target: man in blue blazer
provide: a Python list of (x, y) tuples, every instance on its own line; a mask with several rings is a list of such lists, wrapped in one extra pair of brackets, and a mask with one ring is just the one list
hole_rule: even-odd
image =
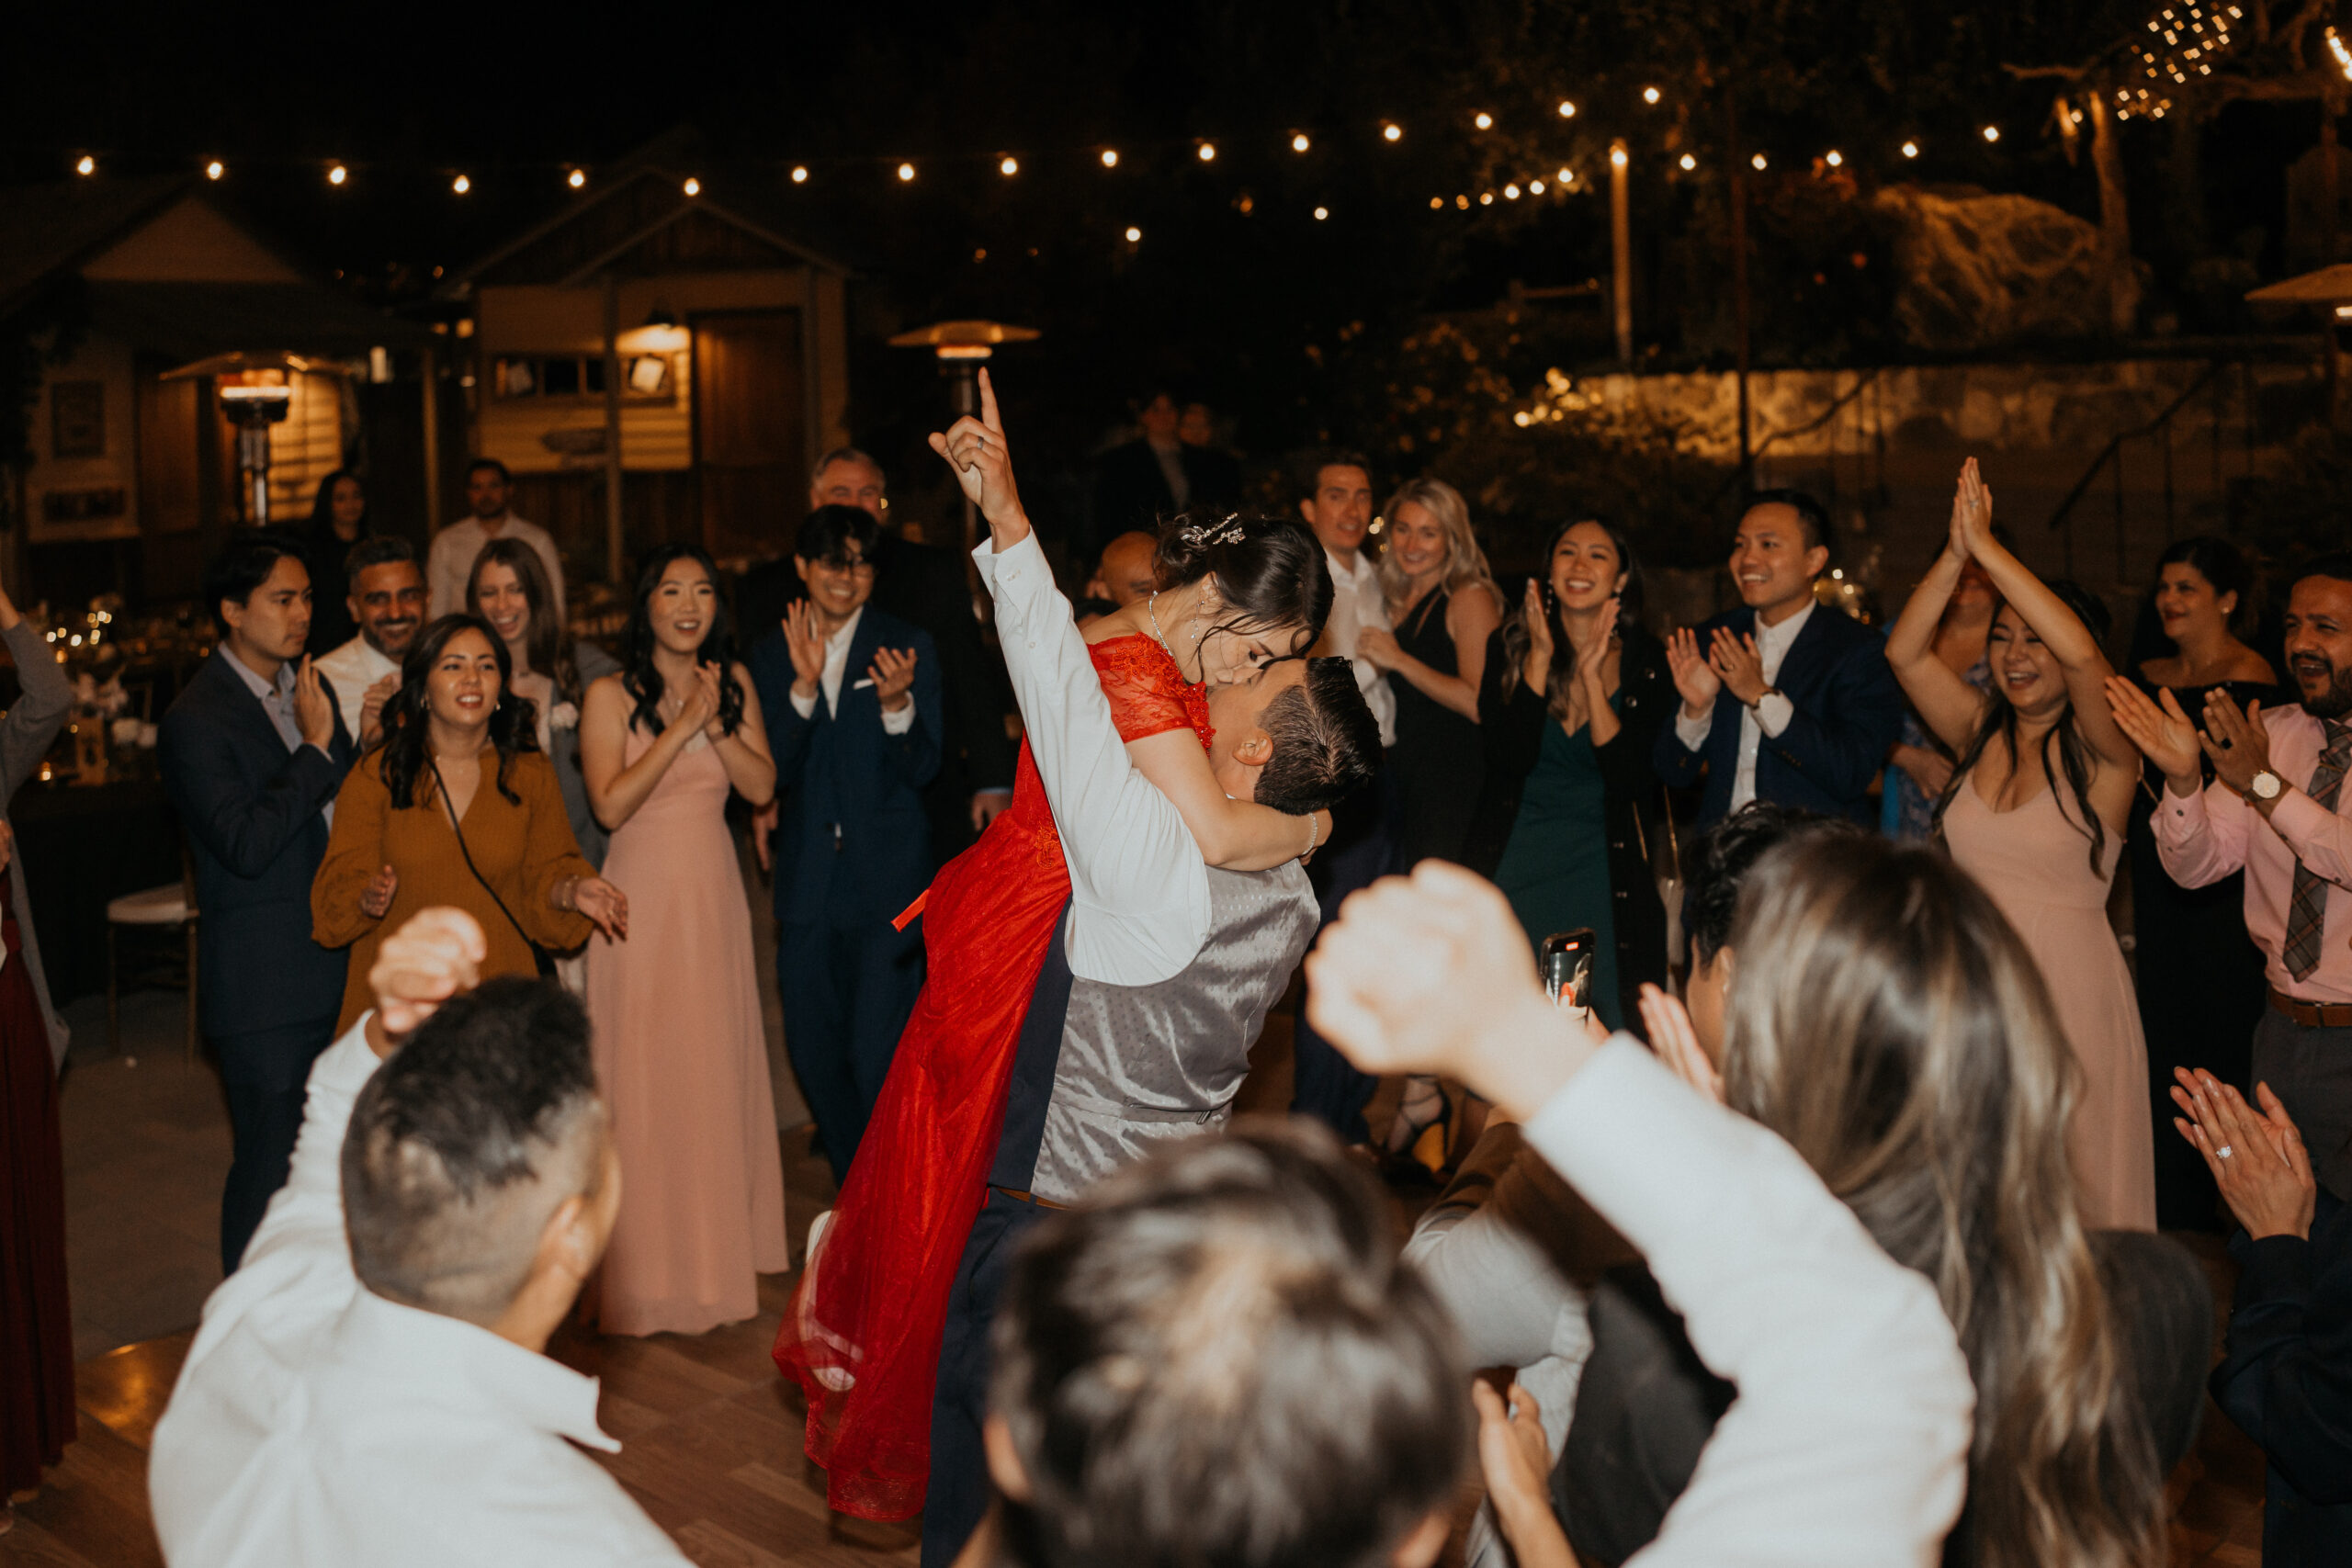
[(232, 1271), (287, 1171), (302, 1118), (307, 1080), (313, 1059), (332, 1042), (345, 984), (346, 954), (311, 941), (311, 888), (328, 845), (332, 806), (354, 750), (330, 691), (303, 651), (311, 621), (311, 586), (300, 549), (268, 534), (253, 534), (231, 543), (208, 570), (203, 592), (222, 638), (161, 720), (158, 756), (166, 788), (183, 823), (195, 868), (202, 1028), (218, 1055), (232, 1125), (233, 1154), (221, 1203), (223, 1271)]
[(927, 633), (871, 605), (879, 525), (860, 507), (834, 504), (815, 509), (799, 528), (794, 565), (808, 593), (786, 610), (782, 626), (755, 641), (747, 659), (769, 728), (780, 806), (774, 873), (778, 978), (786, 1048), (837, 1180), (844, 1181), (925, 975), (920, 928), (897, 929), (891, 921), (927, 887), (932, 873), (928, 822), (922, 793), (941, 765), (944, 711), (938, 658)]
[(1758, 491), (1739, 523), (1728, 565), (1744, 606), (1694, 629), (1679, 629), (1667, 644), (1669, 669), (1682, 705), (1657, 741), (1656, 764), (1668, 784), (1682, 788), (1706, 778), (1700, 824), (1711, 823), (1755, 798), (1866, 822), (1876, 818), (1868, 793), (1900, 730), (1904, 702), (1884, 654), (1882, 633), (1815, 602), (1814, 584), (1827, 563), (1828, 520), (1819, 502), (1799, 491)]

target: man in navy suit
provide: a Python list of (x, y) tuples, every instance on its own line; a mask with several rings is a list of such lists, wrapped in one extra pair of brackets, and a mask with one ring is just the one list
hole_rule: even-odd
[(1667, 649), (1671, 675), (1683, 704), (1657, 742), (1656, 765), (1668, 785), (1683, 788), (1706, 777), (1700, 823), (1715, 821), (1755, 798), (1866, 822), (1876, 818), (1867, 794), (1900, 729), (1904, 704), (1877, 631), (1815, 603), (1814, 584), (1827, 563), (1828, 518), (1816, 501), (1799, 491), (1758, 491), (1738, 525), (1728, 564), (1744, 607), (1674, 635)]
[(781, 627), (758, 638), (747, 656), (775, 755), (779, 812), (775, 876), (778, 978), (786, 1048), (837, 1180), (844, 1180), (925, 976), (920, 928), (897, 929), (891, 921), (927, 887), (933, 869), (922, 791), (942, 764), (943, 689), (933, 643), (923, 631), (873, 606), (878, 524), (856, 506), (830, 504), (813, 511), (799, 528), (794, 562), (808, 594), (786, 608)]
[(301, 1121), (312, 1060), (332, 1042), (345, 984), (346, 954), (311, 941), (311, 888), (328, 843), (333, 804), (354, 750), (329, 689), (303, 650), (312, 617), (311, 585), (300, 549), (270, 535), (255, 533), (232, 543), (208, 570), (203, 592), (222, 639), (163, 717), (158, 753), (164, 782), (187, 834), (196, 874), (202, 1028), (218, 1055), (232, 1125), (233, 1155), (221, 1201), (222, 1269), (232, 1272), (287, 1171)]

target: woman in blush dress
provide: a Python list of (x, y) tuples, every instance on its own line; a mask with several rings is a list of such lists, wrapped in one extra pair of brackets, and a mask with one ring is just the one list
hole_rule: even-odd
[(620, 665), (596, 643), (571, 638), (554, 605), (554, 594), (537, 551), (518, 538), (502, 537), (487, 541), (472, 568), (465, 594), (468, 609), (488, 622), (509, 651), (514, 694), (535, 705), (538, 746), (553, 763), (581, 853), (601, 870), (608, 838), (589, 803), (579, 756), (579, 720), (586, 688), (604, 676), (619, 673)]
[(591, 943), (585, 998), (594, 1027), (597, 1065), (626, 1179), (623, 1199), (603, 1269), (598, 1323), (609, 1334), (697, 1333), (757, 1314), (757, 1275), (788, 1269), (780, 1155), (745, 892), (724, 809), (731, 791), (758, 805), (772, 797), (775, 772), (751, 677), (734, 659), (729, 620), (708, 557), (687, 546), (657, 550), (641, 571), (624, 642), (624, 671), (590, 686), (580, 729), (584, 778), (598, 818), (611, 832), (606, 869), (630, 887), (637, 935), (628, 944)]
[[(2115, 722), (2105, 695), (2111, 667), (2099, 648), (2107, 611), (2074, 583), (2043, 584), (1991, 535), (1991, 496), (1971, 458), (1962, 468), (1946, 548), (1906, 605), (1888, 641), (1887, 657), (1907, 695), (1935, 734), (1960, 757), (1938, 809), (1938, 822), (1955, 863), (1982, 884), (2034, 955), (2078, 1066), (2080, 1090), (2070, 1123), (2069, 1145), (2086, 1223), (2104, 1229), (2154, 1229), (2154, 1149), (2147, 1103), (2146, 1051), (2131, 976), (2104, 912), (2140, 768), (2140, 754)], [(1981, 564), (2003, 601), (1988, 637), (1991, 688), (1980, 694), (1935, 656), (1931, 642), (1945, 605), (1969, 560)]]

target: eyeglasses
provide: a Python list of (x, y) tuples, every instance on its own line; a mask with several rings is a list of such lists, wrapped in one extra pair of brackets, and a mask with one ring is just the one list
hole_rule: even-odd
[(862, 579), (872, 579), (877, 573), (875, 563), (860, 559), (820, 559), (812, 563), (832, 572), (846, 572)]

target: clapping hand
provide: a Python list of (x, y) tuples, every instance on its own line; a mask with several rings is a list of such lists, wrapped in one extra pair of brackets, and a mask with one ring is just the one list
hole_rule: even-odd
[(1354, 655), (1381, 671), (1396, 671), (1402, 655), (1401, 646), (1391, 630), (1381, 627), (1366, 626), (1359, 630)]
[(381, 1055), (388, 1054), (392, 1043), (413, 1032), (446, 1000), (477, 985), (480, 964), (487, 956), (487, 943), (481, 927), (471, 915), (451, 907), (424, 908), (380, 942), (368, 981), (377, 1004), (369, 1032), (370, 1044)]
[(782, 626), (796, 679), (792, 690), (804, 700), (814, 696), (820, 688), (826, 658), (825, 639), (816, 627), (813, 605), (804, 598), (788, 604)]
[(1730, 628), (1720, 626), (1715, 630), (1708, 661), (1724, 689), (1727, 689), (1743, 705), (1753, 706), (1770, 687), (1761, 668), (1761, 655), (1753, 635), (1734, 633)]
[(372, 919), (380, 919), (388, 913), (397, 891), (398, 876), (392, 865), (385, 864), (370, 880), (362, 892), (360, 905), (363, 914)]
[(356, 745), (363, 750), (374, 743), (380, 732), (382, 710), (388, 701), (399, 689), (401, 678), (396, 673), (386, 675), (369, 686), (364, 694), (360, 720), (360, 731), (356, 739)]
[[(959, 418), (944, 434), (933, 433), (927, 438), (932, 449), (948, 461), (967, 498), (978, 506), (993, 529), (1011, 528), (1025, 533), (1026, 522), (1019, 502), (997, 401), (989, 372), (983, 368), (977, 377), (981, 407), (978, 418), (968, 415)], [(1018, 541), (1004, 538), (1001, 546)]]
[(1387, 877), (1350, 897), (1306, 961), (1310, 1021), (1362, 1070), (1376, 1075), (1415, 1073), (1454, 1077), (1520, 1121), (1535, 1112), (1582, 1063), (1594, 1042), (1548, 1003), (1536, 976), (1532, 953), (1510, 907), (1492, 884), (1455, 865), (1428, 859), (1408, 877)]
[(1538, 579), (1531, 577), (1526, 589), (1522, 618), (1529, 638), (1523, 679), (1531, 690), (1540, 693), (1545, 689), (1554, 651), (1554, 639), (1552, 619), (1545, 602), (1544, 586)]
[(866, 675), (873, 682), (883, 712), (895, 713), (907, 705), (918, 655), (912, 649), (900, 651), (879, 647)]
[(1598, 613), (1584, 623), (1580, 634), (1571, 639), (1577, 674), (1597, 681), (1602, 678), (1608, 649), (1617, 631), (1621, 601), (1613, 595), (1603, 603)]
[(724, 739), (727, 733), (720, 716), (722, 699), (722, 672), (716, 663), (697, 662), (695, 672), (696, 687), (691, 707), (704, 715), (699, 722), (706, 736), (714, 742)]
[(2202, 1156), (2231, 1210), (2253, 1238), (2287, 1235), (2308, 1238), (2315, 1213), (2316, 1182), (2298, 1129), (2267, 1083), (2256, 1086), (2262, 1109), (2258, 1114), (2232, 1086), (2222, 1084), (2209, 1072), (2177, 1068), (2172, 1098), (2188, 1116), (2174, 1118), (2177, 1129)]
[(1973, 457), (1965, 460), (1959, 475), (1949, 528), (1947, 549), (1952, 557), (1963, 561), (1977, 556), (1991, 538), (1992, 492), (1982, 481), (1976, 459)]
[(2199, 761), (2200, 736), (2169, 688), (2160, 688), (2158, 699), (2153, 700), (2127, 678), (2111, 674), (2104, 683), (2109, 705), (2118, 727), (2138, 750), (2165, 774), (2174, 793), (2184, 795), (2197, 792), (2203, 785)]
[(1684, 705), (1684, 713), (1693, 720), (1709, 715), (1722, 685), (1721, 678), (1700, 649), (1695, 631), (1687, 627), (1675, 630), (1667, 640), (1666, 649), (1671, 680)]
[(1683, 1003), (1654, 984), (1645, 983), (1640, 988), (1639, 1006), (1653, 1052), (1675, 1075), (1713, 1103), (1722, 1104), (1724, 1094), (1721, 1076), (1697, 1040), (1694, 1027)]
[(2199, 740), (2206, 756), (2211, 759), (2220, 780), (2243, 795), (2249, 795), (2255, 775), (2269, 770), (2267, 728), (2261, 723), (2261, 704), (2254, 700), (2242, 711), (2223, 688), (2217, 686), (2207, 693), (2204, 713), (2205, 728)]

